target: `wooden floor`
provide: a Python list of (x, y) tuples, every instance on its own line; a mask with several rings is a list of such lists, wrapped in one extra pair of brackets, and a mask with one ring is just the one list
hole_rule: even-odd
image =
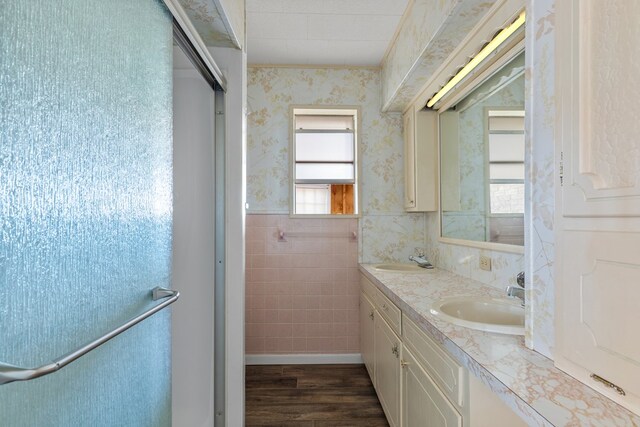
[(266, 366), (246, 366), (246, 426), (321, 427), (365, 426), (369, 427), (388, 426), (386, 419), (364, 365), (266, 365)]

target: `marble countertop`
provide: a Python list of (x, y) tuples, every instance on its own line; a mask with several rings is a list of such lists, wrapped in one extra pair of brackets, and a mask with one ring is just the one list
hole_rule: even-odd
[(383, 272), (375, 270), (373, 265), (361, 264), (360, 271), (365, 275), (412, 320), (446, 348), (461, 364), (482, 381), (530, 425), (537, 426), (640, 426), (640, 418), (567, 374), (554, 367), (553, 361), (526, 347), (522, 336), (508, 335), (479, 331), (454, 325), (431, 314), (430, 307), (438, 299), (453, 296), (477, 296), (500, 297), (505, 295), (498, 289), (441, 269), (426, 270), (420, 273)]

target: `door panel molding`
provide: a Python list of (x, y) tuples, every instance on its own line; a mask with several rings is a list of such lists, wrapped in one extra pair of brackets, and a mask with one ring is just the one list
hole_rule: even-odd
[[(563, 191), (565, 202), (562, 208), (564, 216), (585, 217), (610, 216), (615, 217), (640, 216), (640, 146), (637, 139), (640, 132), (640, 105), (634, 95), (635, 76), (640, 73), (640, 65), (636, 59), (640, 51), (640, 47), (627, 32), (636, 26), (629, 21), (640, 14), (640, 3), (628, 1), (624, 7), (612, 7), (608, 3), (595, 0), (571, 0), (559, 6), (559, 16), (564, 15), (570, 30), (557, 31), (563, 36), (558, 38), (558, 62), (564, 64), (569, 60), (570, 66), (559, 67), (560, 98), (565, 107), (561, 109), (561, 124), (563, 141), (565, 184)], [(625, 203), (612, 209), (609, 203), (613, 199), (623, 199)]]

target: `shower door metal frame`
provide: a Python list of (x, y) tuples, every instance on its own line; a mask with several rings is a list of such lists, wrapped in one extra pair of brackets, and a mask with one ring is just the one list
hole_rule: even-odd
[[(177, 0), (162, 0), (171, 13), (174, 19), (174, 27), (177, 25), (179, 29), (183, 32), (194, 51), (205, 66), (205, 70), (213, 76), (222, 90), (226, 92), (227, 88), (227, 83), (225, 78), (207, 48), (204, 42), (191, 22), (183, 8)], [(200, 66), (196, 64), (196, 67), (202, 70)]]
[(226, 286), (226, 170), (225, 166), (226, 160), (225, 142), (226, 138), (225, 125), (225, 93), (218, 89), (215, 93), (214, 109), (215, 113), (215, 233), (215, 256), (216, 260), (214, 294), (214, 380), (214, 426), (226, 426)]
[(214, 145), (215, 161), (215, 215), (214, 236), (215, 258), (214, 313), (214, 426), (222, 427), (226, 425), (226, 293), (226, 262), (225, 258), (226, 250), (226, 185), (225, 181), (226, 171), (225, 165), (226, 161), (225, 150), (226, 139), (225, 124), (225, 94), (228, 83), (184, 10), (177, 0), (163, 0), (174, 19), (174, 39), (180, 45), (195, 67), (209, 84), (214, 91), (214, 107), (215, 115), (212, 119), (215, 125)]

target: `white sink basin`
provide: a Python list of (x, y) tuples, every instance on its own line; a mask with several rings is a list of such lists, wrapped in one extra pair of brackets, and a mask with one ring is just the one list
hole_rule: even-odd
[(379, 271), (394, 272), (423, 272), (427, 271), (427, 269), (422, 268), (415, 264), (391, 263), (387, 263), (383, 264), (379, 264), (374, 266), (375, 270)]
[(507, 334), (524, 335), (524, 309), (521, 305), (519, 300), (514, 300), (503, 298), (473, 297), (466, 296), (462, 297), (453, 297), (442, 299), (434, 303), (430, 311), (434, 315), (454, 324), (478, 330)]

